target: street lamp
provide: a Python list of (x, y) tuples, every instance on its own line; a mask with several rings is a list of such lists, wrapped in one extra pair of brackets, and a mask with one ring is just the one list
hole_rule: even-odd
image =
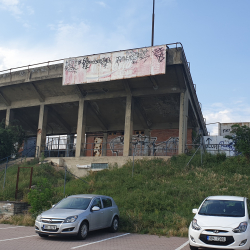
[(151, 42), (151, 46), (154, 46), (154, 14), (155, 4), (155, 0), (153, 0), (153, 7), (152, 22), (152, 35)]

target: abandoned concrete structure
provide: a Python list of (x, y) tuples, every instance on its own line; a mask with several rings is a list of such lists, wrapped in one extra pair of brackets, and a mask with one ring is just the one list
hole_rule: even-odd
[[(117, 162), (118, 164), (123, 163), (134, 155), (136, 157), (152, 157), (157, 156), (165, 158), (178, 153), (184, 153), (187, 144), (192, 144), (194, 134), (199, 132), (203, 135), (207, 135), (207, 130), (183, 48), (180, 43), (159, 46), (67, 59), (62, 62), (52, 62), (8, 70), (0, 72), (0, 120), (4, 119), (7, 126), (13, 119), (18, 120), (25, 130), (27, 135), (34, 138), (38, 155), (44, 152), (45, 156), (56, 157), (62, 157), (66, 165), (75, 170), (76, 175), (84, 175), (87, 167), (102, 168), (100, 164)], [(66, 135), (64, 145), (55, 146), (52, 139), (48, 140), (49, 136)], [(81, 73), (77, 72), (78, 65), (85, 72)], [(63, 140), (57, 140), (60, 145)]]

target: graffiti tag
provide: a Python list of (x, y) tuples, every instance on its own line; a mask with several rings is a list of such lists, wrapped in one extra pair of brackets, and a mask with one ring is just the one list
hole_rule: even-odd
[(158, 62), (162, 62), (165, 58), (164, 53), (165, 55), (164, 51), (165, 52), (163, 47), (158, 47), (160, 48), (155, 48), (153, 51), (154, 56), (158, 59)]

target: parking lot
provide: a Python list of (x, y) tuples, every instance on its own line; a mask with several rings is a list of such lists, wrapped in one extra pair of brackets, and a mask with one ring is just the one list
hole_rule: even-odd
[(23, 250), (23, 249), (27, 250), (31, 249), (42, 250), (46, 249), (59, 250), (81, 249), (88, 250), (106, 250), (121, 249), (140, 250), (153, 249), (162, 250), (160, 249), (169, 250), (189, 250), (187, 238), (171, 237), (170, 238), (151, 235), (130, 234), (125, 232), (111, 233), (106, 230), (102, 230), (94, 232), (90, 232), (86, 240), (81, 241), (74, 237), (56, 237), (40, 238), (35, 232), (33, 227), (26, 227), (0, 224), (0, 250), (17, 250), (15, 249)]

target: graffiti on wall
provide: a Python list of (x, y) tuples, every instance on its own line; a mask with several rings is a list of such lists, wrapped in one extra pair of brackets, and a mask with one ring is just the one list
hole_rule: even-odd
[(228, 156), (234, 156), (236, 153), (235, 146), (234, 148), (233, 141), (223, 137), (224, 136), (205, 136), (203, 137), (204, 139), (205, 145), (207, 152), (212, 153), (210, 154), (224, 153)]
[[(132, 138), (132, 150), (134, 154), (134, 155), (141, 156), (164, 156), (169, 155), (176, 154), (178, 150), (178, 146), (179, 138), (177, 137), (171, 137), (167, 140), (162, 142), (157, 142), (157, 137), (149, 137), (144, 135), (138, 134), (140, 135), (133, 135)], [(109, 141), (109, 145), (111, 152), (117, 156), (121, 156), (123, 153), (124, 138), (123, 136), (119, 136)]]
[(162, 46), (157, 46), (137, 49), (94, 55), (75, 58), (69, 58), (64, 60), (63, 73), (63, 85), (79, 84), (93, 82), (100, 82), (121, 79), (138, 77), (162, 74), (165, 74), (166, 58), (166, 45), (160, 45)]

